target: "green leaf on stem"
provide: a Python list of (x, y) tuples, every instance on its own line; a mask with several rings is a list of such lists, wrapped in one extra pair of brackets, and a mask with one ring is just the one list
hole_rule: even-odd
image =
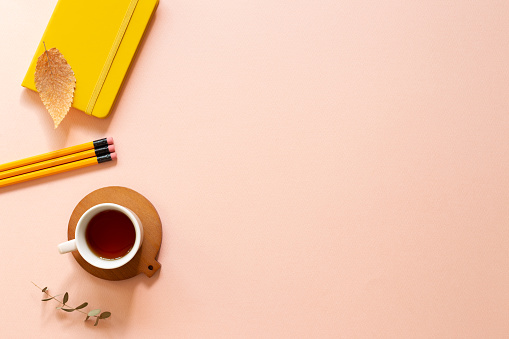
[(111, 313), (109, 312), (104, 312), (100, 314), (99, 318), (101, 319), (105, 319), (111, 316)]
[(88, 304), (88, 302), (84, 302), (84, 303), (74, 308), (77, 310), (81, 309), (87, 306)]
[(55, 295), (55, 296), (48, 298), (40, 300), (43, 301), (47, 301), (55, 298), (60, 295)]
[[(61, 301), (55, 298), (63, 294), (54, 295), (56, 296), (51, 296), (48, 292), (48, 287), (44, 287), (41, 291), (47, 294), (48, 298), (41, 299), (41, 301), (48, 301), (53, 299), (62, 305), (55, 308), (67, 312), (73, 312), (77, 310), (83, 309), (89, 305), (88, 302), (84, 302), (78, 306), (73, 308), (66, 304), (69, 300), (69, 293), (66, 291)], [(101, 313), (101, 309), (94, 309), (87, 313), (85, 320), (86, 321), (93, 317), (97, 317), (93, 326), (98, 326), (99, 320), (108, 318), (111, 316), (111, 312), (106, 311)], [(35, 283), (33, 284), (39, 288)], [(82, 311), (78, 312), (86, 313)]]
[(95, 316), (101, 312), (101, 310), (99, 309), (95, 309), (91, 311), (88, 314), (88, 316), (92, 317)]

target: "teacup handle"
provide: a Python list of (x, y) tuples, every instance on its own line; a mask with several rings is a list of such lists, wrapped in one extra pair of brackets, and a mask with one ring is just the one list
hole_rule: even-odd
[(58, 245), (58, 249), (61, 255), (62, 254), (63, 254), (77, 250), (76, 240), (74, 239), (71, 240), (66, 242), (64, 242)]

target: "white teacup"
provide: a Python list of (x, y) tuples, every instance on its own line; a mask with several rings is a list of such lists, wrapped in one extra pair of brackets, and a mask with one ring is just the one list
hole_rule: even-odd
[[(112, 203), (104, 203), (93, 206), (82, 215), (77, 224), (75, 231), (75, 239), (59, 244), (58, 249), (61, 254), (71, 252), (77, 250), (85, 261), (96, 267), (103, 269), (114, 269), (122, 266), (128, 263), (136, 254), (141, 246), (143, 239), (143, 226), (138, 216), (129, 209), (120, 205)], [(104, 259), (94, 253), (87, 242), (86, 235), (87, 228), (91, 219), (99, 213), (108, 210), (112, 210), (120, 212), (129, 218), (135, 230), (135, 239), (134, 244), (130, 251), (125, 255), (119, 258), (113, 259)]]

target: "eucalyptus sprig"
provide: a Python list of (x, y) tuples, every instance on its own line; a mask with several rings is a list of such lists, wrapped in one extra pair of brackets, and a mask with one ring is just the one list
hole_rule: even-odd
[(88, 313), (81, 310), (88, 306), (88, 302), (85, 302), (76, 307), (72, 307), (67, 304), (69, 299), (69, 295), (66, 291), (61, 301), (55, 298), (62, 294), (53, 296), (48, 293), (48, 287), (40, 288), (39, 286), (32, 282), (32, 283), (49, 297), (41, 300), (41, 301), (45, 301), (54, 300), (60, 303), (62, 305), (55, 308), (67, 312), (72, 312), (77, 311), (86, 315), (85, 322), (90, 318), (96, 318), (94, 326), (98, 326), (99, 320), (108, 318), (111, 316), (111, 312), (106, 311), (101, 313), (101, 309), (94, 309), (88, 312)]

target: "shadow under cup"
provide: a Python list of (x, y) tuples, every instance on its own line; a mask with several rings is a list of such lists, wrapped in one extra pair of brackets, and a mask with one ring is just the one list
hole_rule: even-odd
[[(134, 257), (141, 246), (143, 239), (143, 228), (140, 220), (136, 214), (127, 208), (113, 203), (104, 203), (92, 207), (84, 213), (78, 222), (75, 233), (76, 248), (85, 261), (96, 267), (104, 269), (114, 269), (122, 266), (126, 264)], [(124, 217), (128, 217), (127, 226), (130, 221), (134, 230), (134, 243), (125, 255), (115, 258), (105, 258), (101, 257), (98, 245), (107, 246), (109, 242), (114, 242), (126, 236), (125, 232), (132, 233), (132, 229), (125, 229), (126, 225), (125, 220), (123, 220), (124, 228), (120, 227), (112, 228), (115, 224), (119, 224), (122, 221), (114, 219), (127, 219)], [(112, 222), (112, 225), (107, 224)], [(118, 232), (124, 232), (123, 234)]]

